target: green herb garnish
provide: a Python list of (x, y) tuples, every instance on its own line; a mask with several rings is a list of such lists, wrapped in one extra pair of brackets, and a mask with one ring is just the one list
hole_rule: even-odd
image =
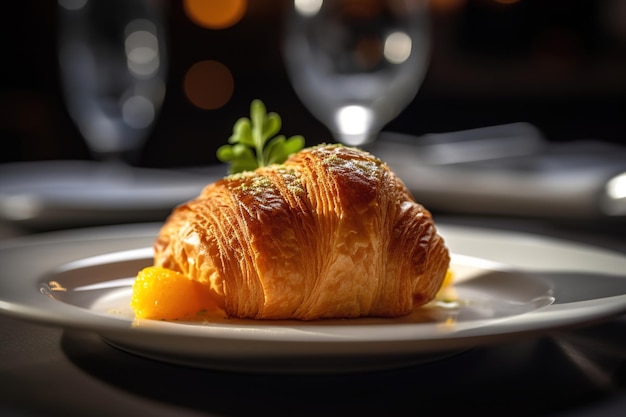
[(230, 164), (229, 173), (233, 174), (245, 171), (251, 171), (259, 167), (284, 162), (288, 156), (301, 150), (304, 146), (304, 138), (300, 135), (295, 135), (287, 138), (283, 135), (276, 136), (282, 127), (282, 121), (279, 115), (273, 112), (267, 113), (264, 103), (257, 99), (252, 101), (250, 109), (251, 118), (243, 117), (236, 122), (233, 128), (233, 133), (228, 140), (229, 144), (224, 145), (217, 149), (217, 157), (220, 161)]

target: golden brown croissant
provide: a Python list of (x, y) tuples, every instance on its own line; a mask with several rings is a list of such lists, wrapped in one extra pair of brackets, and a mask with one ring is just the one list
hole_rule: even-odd
[(408, 314), (416, 307), (433, 299), (441, 285), (449, 265), (449, 252), (437, 232), (430, 213), (414, 201), (405, 186), (383, 162), (366, 152), (339, 145), (321, 145), (300, 151), (283, 164), (259, 168), (255, 171), (232, 175), (207, 186), (197, 198), (175, 209), (162, 228), (155, 244), (155, 265), (171, 269), (212, 287), (226, 313), (232, 317), (262, 319), (293, 319), (344, 318), (368, 316), (391, 317)]

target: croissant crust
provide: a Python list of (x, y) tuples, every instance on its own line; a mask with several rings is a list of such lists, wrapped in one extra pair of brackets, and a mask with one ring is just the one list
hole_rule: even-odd
[(282, 164), (259, 168), (255, 171), (229, 176), (205, 187), (198, 197), (176, 208), (164, 224), (155, 243), (155, 265), (175, 270), (211, 287), (227, 314), (232, 317), (262, 319), (292, 319), (347, 318), (367, 316), (392, 317), (409, 314), (415, 307), (431, 301), (441, 286), (449, 265), (449, 254), (442, 238), (438, 235), (430, 213), (414, 200), (400, 179), (380, 160), (363, 151), (339, 145), (321, 145), (300, 151)]

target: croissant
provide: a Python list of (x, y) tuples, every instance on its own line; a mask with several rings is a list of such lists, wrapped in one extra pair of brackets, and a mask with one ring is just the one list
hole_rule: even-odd
[(387, 165), (367, 152), (340, 145), (320, 145), (299, 151), (282, 164), (259, 168), (255, 171), (232, 175), (206, 186), (198, 197), (175, 208), (162, 227), (154, 244), (155, 265), (176, 271), (211, 288), (227, 315), (235, 318), (312, 320), (321, 318), (394, 317), (409, 314), (416, 307), (432, 300), (442, 284), (449, 265), (449, 254), (442, 237), (438, 235), (431, 214), (413, 199), (406, 187)]

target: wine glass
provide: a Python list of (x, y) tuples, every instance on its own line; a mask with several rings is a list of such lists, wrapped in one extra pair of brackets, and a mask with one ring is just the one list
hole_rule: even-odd
[(287, 71), (296, 93), (315, 117), (328, 127), (338, 141), (348, 145), (359, 146), (374, 141), (383, 127), (396, 116), (413, 100), (422, 82), (429, 59), (429, 20), (426, 0), (294, 0), (286, 22), (283, 52)]
[(58, 0), (58, 40), (61, 83), (68, 111), (96, 159), (129, 163), (134, 163), (157, 118), (165, 93), (165, 81), (167, 69), (164, 28), (161, 23), (162, 2), (158, 0)]

